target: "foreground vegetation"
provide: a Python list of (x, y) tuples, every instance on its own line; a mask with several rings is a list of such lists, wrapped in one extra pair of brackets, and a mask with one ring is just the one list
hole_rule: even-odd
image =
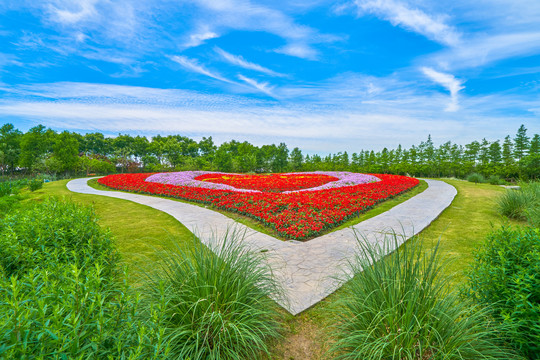
[[(455, 180), (447, 180), (459, 190), (455, 201), (430, 227), (422, 232), (420, 239), (375, 265), (321, 303), (295, 317), (278, 310), (267, 297), (257, 292), (232, 291), (207, 292), (217, 288), (212, 284), (235, 285), (225, 263), (195, 241), (186, 229), (169, 216), (141, 205), (121, 200), (69, 193), (64, 182), (48, 183), (32, 193), (19, 188), (17, 206), (2, 214), (1, 238), (3, 254), (1, 292), (3, 310), (1, 356), (22, 358), (27, 354), (53, 359), (58, 349), (72, 357), (164, 358), (190, 354), (191, 358), (240, 358), (251, 357), (275, 359), (317, 359), (325, 357), (355, 358), (347, 355), (352, 345), (357, 352), (358, 341), (362, 341), (365, 358), (414, 358), (420, 353), (427, 356), (443, 353), (446, 339), (461, 345), (462, 354), (473, 350), (455, 336), (476, 341), (476, 350), (483, 346), (485, 358), (509, 359), (514, 357), (511, 347), (533, 359), (538, 351), (532, 345), (537, 344), (538, 303), (530, 300), (538, 298), (531, 291), (540, 287), (534, 274), (538, 273), (538, 230), (497, 230), (501, 224), (524, 227), (523, 220), (508, 220), (498, 214), (496, 202), (506, 191), (500, 187)], [(379, 336), (371, 340), (364, 336), (368, 321), (381, 320), (387, 325), (373, 328), (385, 332), (387, 343), (403, 345), (400, 357), (386, 356)], [(148, 260), (162, 265), (162, 270), (147, 277), (126, 278), (120, 267), (118, 253), (135, 269), (142, 269), (148, 274)], [(97, 221), (90, 210), (46, 198), (50, 195), (66, 195), (77, 203), (93, 204), (102, 225), (107, 224), (118, 239), (112, 242), (110, 234), (96, 227)], [(430, 257), (418, 257), (420, 247), (438, 251), (441, 256), (456, 259), (447, 267), (442, 267)], [(371, 297), (360, 296), (382, 273), (398, 276), (383, 287), (375, 285)], [(406, 321), (412, 313), (417, 321), (428, 321), (440, 336)], [(264, 333), (240, 332), (241, 325), (249, 323), (264, 327)], [(407, 278), (399, 278), (416, 270), (426, 282), (407, 282)], [(466, 281), (469, 287), (462, 292), (469, 300), (457, 299), (455, 292)], [(180, 234), (180, 242), (172, 245), (167, 239), (166, 232)], [(216, 268), (187, 278), (198, 264), (207, 264), (200, 270)], [(446, 324), (429, 320), (434, 313), (445, 314)], [(224, 294), (246, 294), (246, 299), (224, 300)], [(457, 270), (458, 280), (450, 281), (445, 278)], [(384, 309), (376, 296), (389, 299)], [(173, 292), (182, 286), (189, 286), (190, 291)], [(433, 297), (422, 297), (427, 289), (432, 289)], [(164, 256), (156, 256), (157, 249), (165, 250)], [(223, 334), (225, 329), (234, 329), (234, 334)], [(140, 250), (150, 258), (134, 255)], [(494, 301), (507, 305), (503, 307), (493, 305)], [(230, 321), (226, 314), (237, 314)], [(77, 238), (80, 246), (72, 247)], [(100, 327), (103, 332), (89, 331)], [(261, 303), (263, 309), (252, 309)], [(88, 299), (83, 304), (76, 299)], [(242, 315), (236, 311), (247, 309)], [(509, 273), (509, 269), (521, 270)]]

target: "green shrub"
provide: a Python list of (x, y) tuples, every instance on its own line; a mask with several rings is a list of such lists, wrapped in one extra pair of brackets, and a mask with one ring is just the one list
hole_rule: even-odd
[(34, 180), (30, 180), (28, 184), (30, 191), (33, 191), (31, 192), (41, 189), (43, 186), (43, 180), (39, 179), (32, 179)]
[(497, 175), (491, 175), (488, 180), (488, 183), (492, 185), (501, 185), (505, 182)]
[(112, 270), (115, 266), (117, 259), (117, 255), (113, 248), (111, 235), (100, 228), (93, 210), (73, 203), (65, 202), (51, 198), (41, 203), (36, 204), (23, 211), (9, 215), (0, 222), (0, 264), (4, 269), (6, 276), (21, 274), (32, 268), (48, 266), (53, 263), (57, 266), (66, 264), (74, 264), (80, 267), (89, 266), (98, 263), (107, 270)]
[(484, 183), (485, 181), (485, 180), (484, 176), (478, 173), (471, 173), (471, 174), (467, 176), (467, 181), (477, 183)]
[(164, 302), (158, 301), (143, 308), (138, 296), (129, 289), (126, 274), (119, 275), (116, 269), (117, 257), (109, 234), (98, 227), (94, 214), (90, 209), (54, 200), (50, 200), (7, 216), (0, 226), (0, 248), (2, 259), (0, 270), (0, 359), (164, 359), (168, 352), (160, 325)]
[(8, 181), (0, 182), (0, 197), (11, 195), (15, 195), (19, 193), (20, 189), (25, 186), (28, 182), (25, 178), (24, 180)]
[(161, 300), (162, 294), (166, 294), (166, 321), (162, 324), (171, 343), (171, 350), (174, 358), (196, 360), (201, 359), (256, 359), (268, 351), (267, 340), (277, 337), (279, 328), (277, 305), (269, 296), (280, 294), (270, 270), (263, 262), (262, 254), (251, 253), (241, 245), (242, 237), (237, 231), (227, 232), (223, 239), (214, 239), (211, 251), (194, 237), (186, 246), (162, 253), (160, 267), (148, 278), (149, 303)]
[(532, 359), (540, 359), (540, 230), (531, 228), (515, 229), (508, 227), (504, 227), (489, 234), (483, 245), (476, 253), (468, 274), (469, 282), (467, 292), (476, 302), (493, 306), (495, 313), (499, 319), (510, 327), (510, 333), (514, 344)]
[(436, 249), (432, 252), (426, 253), (417, 239), (411, 239), (398, 250), (382, 259), (380, 254), (385, 254), (398, 247), (398, 238), (395, 234), (391, 240), (386, 238), (384, 245), (372, 245), (366, 240), (359, 241), (360, 253), (350, 265), (350, 269), (355, 276), (347, 285), (347, 290), (335, 311), (337, 322), (334, 333), (337, 340), (330, 350), (335, 358), (371, 360), (392, 359), (512, 359), (517, 357), (512, 351), (501, 346), (501, 340), (504, 336), (503, 327), (490, 322), (487, 310), (474, 306), (470, 302), (462, 301), (456, 293), (449, 290), (448, 279), (441, 275), (442, 265)]

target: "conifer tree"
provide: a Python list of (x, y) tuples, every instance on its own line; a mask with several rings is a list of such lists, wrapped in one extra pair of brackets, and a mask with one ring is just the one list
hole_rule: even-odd
[(515, 138), (514, 139), (514, 154), (518, 161), (522, 159), (525, 155), (526, 157), (529, 147), (529, 138), (526, 134), (527, 130), (523, 124), (522, 124), (518, 130)]

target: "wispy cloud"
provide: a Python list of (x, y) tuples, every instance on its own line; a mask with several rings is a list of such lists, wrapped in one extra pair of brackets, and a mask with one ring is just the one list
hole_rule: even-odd
[(271, 76), (281, 77), (285, 77), (286, 75), (279, 73), (257, 64), (250, 62), (246, 60), (241, 56), (232, 54), (218, 47), (215, 47), (214, 50), (225, 60), (230, 63), (241, 67), (249, 70), (253, 70), (259, 72), (264, 73)]
[(455, 46), (460, 42), (460, 35), (454, 27), (446, 24), (442, 16), (431, 15), (417, 8), (413, 8), (400, 1), (394, 0), (355, 0), (354, 4), (357, 6), (358, 14), (362, 15), (366, 13), (371, 13), (384, 19), (391, 22), (394, 26), (399, 26), (411, 31), (418, 33), (430, 39), (446, 45)]
[(341, 38), (334, 36), (326, 36), (318, 33), (316, 29), (296, 23), (292, 18), (281, 11), (270, 7), (259, 4), (255, 4), (248, 0), (194, 0), (198, 5), (209, 13), (201, 16), (200, 23), (213, 29), (220, 29), (224, 31), (232, 29), (237, 30), (262, 31), (279, 36), (287, 41), (287, 45), (275, 51), (292, 56), (310, 59), (316, 58), (317, 51), (312, 44), (337, 41)]
[[(319, 153), (329, 151), (355, 151), (397, 146), (397, 141), (405, 146), (416, 144), (430, 132), (436, 142), (452, 141), (461, 144), (477, 139), (478, 132), (489, 139), (499, 139), (514, 132), (523, 122), (532, 134), (540, 131), (536, 120), (537, 98), (525, 100), (517, 96), (498, 96), (463, 98), (463, 106), (467, 113), (467, 121), (463, 121), (463, 113), (440, 112), (440, 98), (411, 92), (407, 88), (389, 95), (383, 90), (369, 102), (338, 102), (332, 108), (325, 103), (335, 101), (333, 94), (328, 102), (320, 97), (316, 102), (294, 103), (290, 104), (269, 100), (227, 95), (198, 93), (194, 91), (100, 84), (72, 83), (26, 85), (19, 88), (4, 89), (0, 102), (0, 115), (26, 118), (30, 125), (40, 123), (60, 130), (89, 131), (100, 131), (112, 134), (120, 132), (154, 134), (181, 133), (190, 136), (212, 136), (218, 141), (229, 141), (231, 137), (260, 144), (284, 141), (290, 146), (298, 146), (305, 150)], [(530, 116), (512, 116), (504, 111), (508, 106), (532, 110)], [(369, 93), (370, 86), (376, 79), (366, 77), (364, 93)]]
[(96, 15), (97, 13), (96, 9), (96, 5), (99, 0), (72, 0), (68, 1), (57, 1), (55, 5), (51, 4), (49, 5), (50, 11), (54, 13), (57, 21), (62, 23), (71, 25), (80, 21)]
[(444, 87), (450, 92), (450, 96), (451, 100), (447, 107), (446, 106), (446, 111), (453, 112), (457, 111), (459, 109), (458, 98), (458, 92), (463, 89), (462, 82), (454, 77), (453, 75), (440, 72), (428, 67), (421, 68), (423, 73), (427, 76), (433, 81), (439, 84)]
[(508, 33), (493, 35), (483, 35), (473, 38), (466, 42), (455, 48), (444, 50), (428, 57), (432, 62), (436, 62), (437, 65), (449, 69), (458, 69), (480, 67), (505, 59), (527, 56), (540, 53), (540, 31)]
[(209, 26), (203, 26), (192, 33), (188, 35), (188, 40), (182, 45), (186, 48), (196, 47), (211, 39), (218, 38), (219, 34), (213, 31), (211, 31)]
[(304, 59), (311, 60), (317, 60), (319, 56), (319, 52), (311, 47), (301, 43), (292, 43), (277, 49), (275, 49), (275, 52), (292, 56)]
[(266, 82), (258, 82), (255, 80), (242, 75), (243, 74), (239, 74), (238, 77), (241, 80), (252, 86), (256, 89), (263, 93), (269, 95), (267, 96), (275, 97), (275, 96), (272, 91), (273, 87), (268, 84), (270, 83)]
[(191, 59), (185, 56), (176, 55), (170, 57), (173, 61), (179, 64), (188, 70), (194, 72), (225, 82), (230, 83), (234, 83), (234, 82), (224, 77), (218, 73), (207, 69), (207, 68), (202, 65), (200, 65), (196, 59)]

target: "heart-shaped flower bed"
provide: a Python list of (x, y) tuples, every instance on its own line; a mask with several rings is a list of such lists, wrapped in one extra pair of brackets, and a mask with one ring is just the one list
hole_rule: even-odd
[(196, 176), (195, 180), (228, 185), (238, 189), (242, 189), (257, 190), (263, 192), (274, 192), (278, 193), (294, 191), (322, 186), (327, 183), (340, 180), (337, 177), (320, 174), (279, 174), (257, 175), (227, 174), (213, 173)]
[[(110, 175), (97, 180), (101, 184), (115, 189), (168, 196), (211, 205), (217, 208), (246, 215), (277, 231), (283, 237), (295, 239), (307, 239), (318, 235), (327, 229), (335, 227), (372, 207), (376, 204), (410, 189), (420, 183), (417, 179), (396, 175), (372, 175), (343, 172), (311, 172), (302, 186), (301, 176), (305, 176), (309, 173), (285, 174), (274, 174), (275, 177), (252, 175), (242, 182), (240, 177), (231, 174), (202, 172), (186, 172), (151, 174), (124, 174)], [(264, 185), (271, 177), (276, 182), (271, 185)], [(208, 179), (216, 180), (211, 183)]]

